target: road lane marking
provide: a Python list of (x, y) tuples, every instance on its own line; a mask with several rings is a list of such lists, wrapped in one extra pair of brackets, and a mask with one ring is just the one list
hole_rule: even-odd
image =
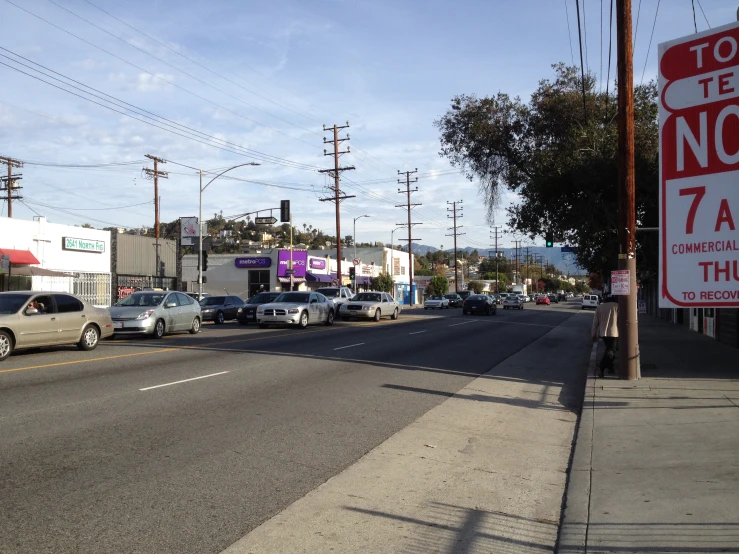
[(423, 331), (420, 331), (409, 333), (409, 335), (415, 335), (427, 332), (426, 330), (421, 330)]
[(366, 343), (357, 343), (355, 344), (349, 345), (341, 347), (336, 348), (332, 349), (335, 350), (333, 351), (340, 350), (357, 346), (363, 345)]
[(159, 388), (192, 381), (206, 378), (225, 374), (230, 372), (228, 371), (221, 372), (197, 377), (181, 380), (173, 382), (139, 389), (141, 391), (146, 391)]
[(464, 322), (458, 323), (450, 325), (448, 326), (450, 327), (462, 325), (472, 323), (476, 323), (476, 321), (466, 321)]

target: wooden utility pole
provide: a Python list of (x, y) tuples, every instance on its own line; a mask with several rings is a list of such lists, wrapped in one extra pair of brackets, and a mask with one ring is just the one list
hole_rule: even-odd
[(356, 197), (343, 194), (340, 188), (340, 175), (343, 171), (354, 170), (354, 166), (339, 167), (339, 161), (340, 155), (351, 152), (348, 146), (346, 151), (340, 151), (339, 146), (341, 142), (350, 140), (348, 133), (345, 138), (340, 139), (338, 135), (339, 131), (349, 127), (349, 123), (347, 120), (346, 125), (329, 127), (323, 126), (324, 132), (331, 130), (333, 131), (333, 140), (327, 140), (324, 136), (324, 144), (334, 144), (333, 152), (329, 152), (324, 148), (324, 156), (334, 156), (334, 168), (327, 170), (320, 170), (319, 173), (326, 173), (334, 177), (334, 186), (332, 192), (333, 196), (325, 198), (321, 198), (320, 201), (330, 201), (335, 202), (336, 232), (337, 250), (337, 278), (339, 286), (343, 286), (342, 275), (342, 257), (340, 219), (340, 204), (341, 200)]
[(631, 0), (617, 0), (618, 103), (618, 209), (619, 270), (629, 270), (630, 293), (619, 297), (618, 323), (619, 341), (619, 375), (621, 379), (633, 380), (639, 378), (639, 357), (636, 291), (635, 198), (634, 132), (633, 59)]
[(21, 174), (13, 175), (13, 168), (19, 168), (23, 167), (23, 162), (9, 157), (0, 157), (0, 164), (3, 164), (7, 166), (7, 177), (1, 179), (4, 185), (0, 190), (0, 192), (6, 192), (6, 196), (0, 198), (8, 201), (8, 217), (12, 218), (12, 202), (14, 199), (19, 200), (23, 197), (13, 195), (13, 192), (21, 188), (14, 183), (22, 178)]
[(492, 229), (494, 233), (494, 237), (495, 245), (495, 249), (496, 271), (496, 293), (499, 293), (499, 260), (498, 247), (499, 229), (501, 229), (501, 226), (493, 226)]
[(453, 220), (453, 227), (448, 229), (453, 232), (445, 236), (453, 236), (454, 242), (455, 292), (459, 293), (458, 284), (458, 266), (457, 243), (457, 236), (462, 235), (466, 233), (458, 233), (458, 229), (463, 227), (457, 225), (457, 219), (463, 217), (463, 214), (456, 213), (464, 208), (457, 205), (463, 203), (463, 200), (451, 202), (447, 201), (448, 206), (449, 205), (453, 207), (447, 209), (447, 217)]
[[(412, 227), (419, 224), (412, 222), (411, 211), (413, 207), (422, 205), (418, 203), (412, 204), (410, 200), (411, 193), (419, 191), (417, 186), (415, 189), (410, 189), (410, 184), (418, 182), (417, 178), (411, 180), (410, 176), (418, 172), (417, 168), (412, 171), (402, 172), (398, 170), (398, 175), (405, 175), (405, 179), (398, 179), (398, 183), (407, 185), (405, 191), (401, 189), (397, 189), (399, 194), (406, 194), (407, 201), (406, 204), (396, 205), (396, 207), (407, 208), (407, 223), (396, 224), (400, 226), (407, 226), (408, 232), (408, 240), (409, 278), (409, 306), (414, 307), (414, 290), (413, 273), (414, 267), (412, 251), (412, 244), (413, 240), (420, 240), (422, 239), (412, 237)], [(398, 239), (402, 241), (407, 239)]]
[(155, 226), (154, 230), (155, 234), (156, 258), (156, 262), (155, 274), (163, 278), (160, 265), (160, 247), (159, 243), (160, 235), (159, 207), (160, 199), (158, 188), (158, 178), (168, 178), (168, 172), (158, 171), (158, 163), (166, 164), (166, 160), (148, 154), (144, 156), (154, 161), (154, 169), (143, 168), (144, 173), (148, 178), (152, 178), (154, 182), (154, 196), (155, 218)]

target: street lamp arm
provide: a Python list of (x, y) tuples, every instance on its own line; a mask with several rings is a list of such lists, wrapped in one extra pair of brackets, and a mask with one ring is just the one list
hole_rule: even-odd
[(257, 166), (262, 164), (255, 162), (247, 162), (249, 163), (240, 164), (229, 168), (223, 171), (214, 177), (203, 187), (202, 186), (201, 193), (215, 180), (219, 177), (228, 172), (234, 169), (245, 166)]

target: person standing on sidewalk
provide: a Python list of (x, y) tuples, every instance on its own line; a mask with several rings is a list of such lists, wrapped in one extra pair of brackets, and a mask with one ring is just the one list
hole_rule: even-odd
[(615, 346), (618, 335), (617, 321), (618, 315), (618, 305), (615, 296), (604, 297), (604, 301), (597, 307), (593, 321), (591, 332), (592, 342), (597, 342), (599, 338), (603, 339), (605, 347), (605, 353), (598, 366), (600, 377), (604, 377), (604, 370), (608, 369), (609, 373), (614, 373)]

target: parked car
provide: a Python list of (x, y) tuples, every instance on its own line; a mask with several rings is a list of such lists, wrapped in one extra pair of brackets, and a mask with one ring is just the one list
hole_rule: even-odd
[(205, 298), (212, 296), (208, 293), (203, 293), (202, 295), (196, 292), (183, 292), (183, 293), (199, 302)]
[(257, 318), (256, 314), (258, 305), (274, 302), (281, 292), (261, 292), (249, 299), (242, 307), (237, 310), (237, 319), (240, 324), (245, 325), (250, 322), (257, 323)]
[(462, 306), (463, 301), (462, 297), (455, 293), (451, 294), (448, 294), (444, 296), (449, 300), (449, 306), (452, 307), (458, 307)]
[(463, 300), (470, 296), (472, 293), (473, 292), (468, 290), (464, 290), (462, 291), (458, 291), (458, 293), (457, 293)]
[(238, 310), (244, 306), (244, 300), (237, 296), (230, 295), (228, 296), (210, 296), (200, 301), (202, 317), (202, 321), (212, 321), (216, 324), (223, 324), (225, 321), (237, 319)]
[(601, 301), (597, 295), (585, 295), (582, 301), (582, 305), (581, 310), (589, 309), (596, 309)]
[(463, 315), (478, 313), (488, 315), (497, 315), (497, 307), (490, 296), (480, 294), (482, 295), (471, 295), (463, 301), (462, 311)]
[(0, 292), (0, 361), (4, 360), (15, 350), (45, 346), (76, 345), (81, 350), (89, 351), (97, 347), (101, 339), (113, 335), (113, 323), (107, 309), (93, 307), (74, 295), (63, 293), (22, 291), (24, 292)]
[(340, 309), (340, 313), (342, 320), (346, 321), (352, 318), (371, 319), (378, 322), (383, 317), (389, 317), (394, 320), (398, 319), (401, 309), (400, 305), (390, 294), (382, 292), (362, 292), (353, 297), (348, 303), (341, 305)]
[(559, 297), (555, 294), (552, 294), (548, 295), (548, 299), (549, 299), (551, 303), (559, 303)]
[(322, 294), (335, 305), (336, 310), (338, 310), (340, 305), (349, 301), (354, 295), (351, 289), (347, 287), (325, 287), (316, 289), (316, 293)]
[(283, 292), (271, 303), (259, 305), (257, 309), (257, 321), (260, 328), (266, 328), (270, 325), (287, 325), (305, 328), (310, 324), (318, 324), (333, 325), (335, 316), (335, 308), (333, 303), (320, 293), (312, 292)]
[(110, 308), (110, 314), (113, 320), (114, 334), (145, 334), (160, 339), (167, 333), (179, 331), (188, 331), (192, 334), (197, 334), (200, 330), (202, 318), (200, 305), (191, 297), (181, 292), (154, 292), (143, 291), (133, 293)]
[(518, 295), (511, 294), (506, 297), (503, 302), (503, 309), (515, 309), (524, 310), (524, 303)]
[(525, 303), (529, 301), (529, 299), (527, 295), (518, 295), (522, 302)]
[(443, 296), (433, 296), (424, 301), (424, 310), (433, 309), (447, 309), (450, 307), (450, 303), (449, 299)]
[(536, 298), (536, 305), (550, 305), (551, 303), (548, 296), (544, 295), (542, 295)]

